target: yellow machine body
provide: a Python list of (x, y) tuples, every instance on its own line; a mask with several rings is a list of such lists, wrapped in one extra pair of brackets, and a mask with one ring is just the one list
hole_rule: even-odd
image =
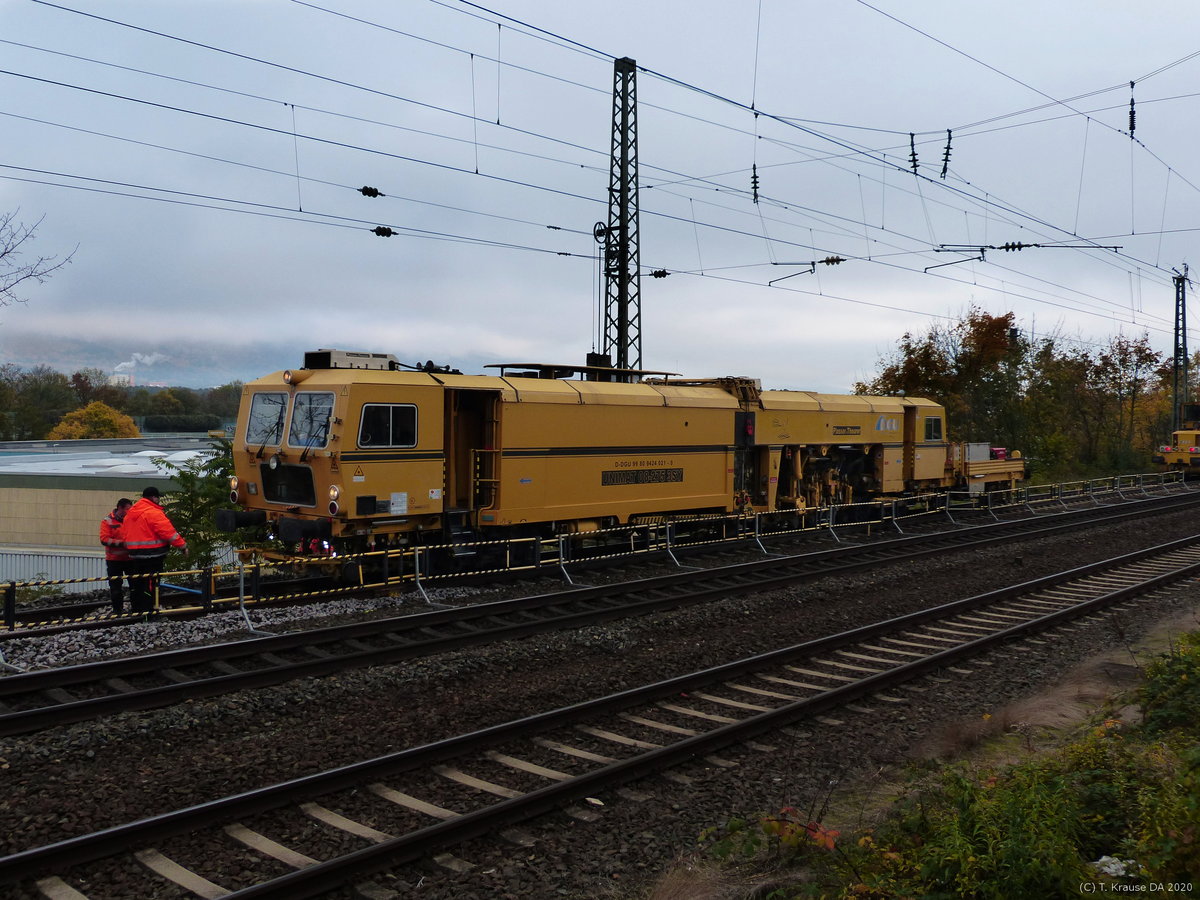
[[(319, 351), (309, 356), (331, 362), (269, 375), (245, 386), (234, 443), (235, 482), (231, 496), (245, 511), (260, 511), (286, 541), (320, 541), (362, 537), (366, 547), (461, 532), (478, 537), (569, 532), (664, 517), (794, 509), (966, 484), (973, 474), (961, 446), (947, 442), (943, 407), (920, 398), (842, 396), (799, 391), (763, 391), (753, 379), (606, 381), (525, 375), (478, 376), (387, 368), (372, 355)], [(1009, 459), (984, 471), (976, 463), (975, 482), (990, 488), (1012, 485), (1024, 474), (1021, 462)]]

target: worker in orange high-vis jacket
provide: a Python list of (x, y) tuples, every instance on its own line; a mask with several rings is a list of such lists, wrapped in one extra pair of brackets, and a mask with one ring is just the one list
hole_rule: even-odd
[(121, 498), (111, 513), (102, 520), (99, 531), (100, 542), (105, 548), (106, 567), (110, 590), (110, 600), (114, 614), (121, 615), (123, 606), (123, 594), (122, 579), (130, 575), (130, 558), (126, 548), (122, 531), (123, 519), (134, 502), (126, 498)]
[(143, 490), (142, 497), (127, 513), (122, 524), (122, 533), (130, 560), (130, 597), (132, 612), (136, 614), (153, 612), (159, 576), (162, 570), (167, 552), (173, 546), (186, 551), (186, 542), (170, 521), (162, 507), (158, 488), (151, 486)]

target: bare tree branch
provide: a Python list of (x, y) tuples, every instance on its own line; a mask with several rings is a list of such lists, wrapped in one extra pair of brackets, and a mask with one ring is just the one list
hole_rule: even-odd
[(25, 301), (17, 292), (18, 287), (28, 281), (42, 282), (71, 261), (75, 251), (63, 258), (38, 256), (28, 263), (20, 261), (26, 244), (34, 239), (35, 232), (43, 220), (40, 219), (32, 225), (26, 225), (16, 220), (17, 211), (0, 213), (0, 308)]

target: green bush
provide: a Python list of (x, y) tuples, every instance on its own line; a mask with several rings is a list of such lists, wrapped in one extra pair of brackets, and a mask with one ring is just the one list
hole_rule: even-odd
[(1194, 737), (1200, 737), (1200, 633), (1182, 634), (1174, 651), (1156, 658), (1147, 669), (1145, 681), (1139, 693), (1148, 733), (1155, 734), (1168, 730), (1180, 730)]
[(906, 890), (930, 898), (994, 898), (1066, 896), (1088, 874), (1077, 848), (1080, 827), (1077, 804), (1070, 785), (1049, 766), (1029, 765), (1001, 774), (958, 767), (948, 770), (938, 790), (920, 798), (903, 812), (889, 841), (910, 864), (901, 869), (917, 873), (907, 879)]
[(1195, 888), (1200, 889), (1197, 866), (1200, 855), (1200, 747), (1189, 743), (1173, 754), (1163, 745), (1159, 745), (1171, 758), (1174, 765), (1162, 780), (1145, 785), (1139, 795), (1135, 837), (1130, 841), (1129, 854), (1142, 865), (1147, 880), (1159, 883), (1192, 881)]
[(188, 544), (187, 556), (174, 549), (169, 552), (166, 562), (166, 570), (201, 569), (212, 565), (225, 546), (241, 547), (256, 542), (261, 544), (259, 529), (248, 528), (229, 533), (216, 530), (216, 510), (234, 507), (229, 498), (229, 478), (233, 473), (232, 446), (228, 439), (217, 439), (212, 442), (213, 455), (177, 464), (164, 459), (163, 463), (176, 487), (165, 496), (169, 518)]

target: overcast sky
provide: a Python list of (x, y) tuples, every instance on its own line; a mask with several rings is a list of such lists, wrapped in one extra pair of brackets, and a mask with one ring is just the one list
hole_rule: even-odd
[[(874, 373), (899, 336), (978, 308), (997, 315), (1012, 310), (1025, 330), (1093, 344), (1146, 331), (1157, 350), (1172, 353), (1173, 271), (1189, 261), (1200, 222), (1200, 55), (1195, 1), (1015, 0), (997, 5), (936, 0), (611, 0), (607, 3), (432, 0), (0, 0), (0, 207), (39, 227), (30, 254), (74, 257), (51, 281), (27, 287), (25, 303), (0, 309), (0, 361), (133, 372), (137, 381), (210, 386), (299, 365), (304, 351), (324, 347), (392, 353), (406, 363), (431, 359), (473, 372), (494, 361), (580, 362), (595, 343), (599, 280), (592, 224), (606, 218), (614, 56), (637, 59), (642, 273), (665, 268), (669, 277), (642, 279), (643, 365), (693, 376), (756, 375), (768, 386), (843, 392)], [(997, 247), (1015, 240), (1042, 248), (948, 252), (941, 246)], [(806, 263), (835, 255), (846, 261), (808, 273)], [(388, 239), (370, 233), (379, 224), (398, 232)]]

